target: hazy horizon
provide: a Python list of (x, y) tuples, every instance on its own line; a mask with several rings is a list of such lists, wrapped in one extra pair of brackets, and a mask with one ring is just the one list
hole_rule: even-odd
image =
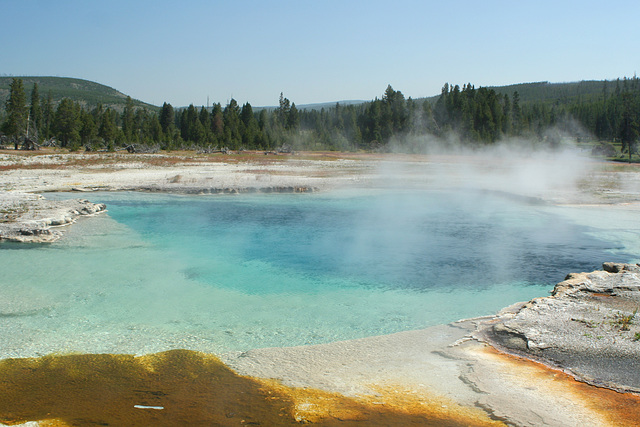
[(640, 15), (640, 4), (629, 0), (604, 3), (592, 1), (576, 4), (561, 2), (483, 2), (458, 1), (445, 3), (410, 1), (297, 2), (291, 1), (188, 2), (150, 1), (97, 3), (68, 0), (58, 2), (5, 0), (0, 25), (0, 37), (5, 40), (0, 75), (27, 76), (64, 76), (98, 82), (155, 106), (167, 102), (177, 106), (225, 103), (232, 98), (258, 106), (276, 106), (280, 92), (298, 105), (353, 100), (369, 100), (381, 96), (388, 84), (414, 98), (436, 96), (445, 82), (460, 84), (470, 82), (477, 86), (498, 86), (540, 81), (559, 82), (614, 79), (635, 74), (640, 65), (635, 18)]
[[(13, 75), (5, 73), (0, 75), (0, 78), (15, 78), (25, 80), (43, 78), (54, 78), (82, 80), (108, 87), (121, 93), (126, 96), (130, 96), (130, 94), (122, 92), (119, 88), (110, 86), (98, 81), (94, 81), (71, 76), (31, 75)], [(293, 100), (297, 107), (323, 106), (328, 105), (333, 106), (337, 103), (343, 105), (355, 104), (371, 102), (376, 98), (381, 98), (383, 95), (377, 94), (369, 99), (341, 99), (317, 102), (312, 102), (299, 104)], [(498, 84), (485, 87), (492, 88), (501, 88), (505, 87), (544, 83), (552, 85), (558, 85), (594, 81), (603, 81), (614, 82), (619, 79), (637, 77), (635, 76), (620, 76), (612, 79), (592, 80), (580, 80), (557, 82), (547, 81), (525, 82), (510, 83), (502, 85)], [(175, 108), (186, 108), (192, 104), (197, 107), (208, 106), (210, 110), (214, 103), (220, 103), (224, 106), (227, 105), (231, 98), (225, 101), (221, 101), (208, 99), (203, 103), (196, 103), (192, 102), (184, 105), (171, 105)], [(440, 91), (434, 94), (416, 97), (409, 93), (404, 93), (401, 88), (394, 87), (390, 82), (389, 85), (402, 92), (406, 98), (419, 99), (433, 98), (441, 95)], [(278, 108), (277, 100), (271, 104), (267, 105), (256, 105), (250, 99), (246, 100), (251, 104), (254, 109), (269, 108)], [(140, 99), (133, 97), (131, 98), (144, 103), (161, 107), (164, 101), (158, 104), (154, 104), (144, 99)], [(459, 85), (461, 86), (467, 83), (453, 82), (442, 82), (447, 83), (452, 86)], [(31, 86), (27, 85), (25, 90), (29, 91)], [(479, 85), (474, 85), (475, 88), (483, 87)], [(466, 82), (472, 84), (474, 82)]]

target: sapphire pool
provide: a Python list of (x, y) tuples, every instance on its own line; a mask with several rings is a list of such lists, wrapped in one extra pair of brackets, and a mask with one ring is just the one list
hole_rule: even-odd
[[(545, 295), (569, 272), (597, 270), (603, 261), (630, 261), (638, 256), (626, 246), (619, 230), (602, 230), (575, 219), (577, 211), (495, 193), (464, 191), (410, 191), (356, 190), (306, 194), (253, 194), (196, 196), (136, 193), (91, 193), (90, 201), (107, 203), (108, 214), (78, 220), (58, 243), (42, 245), (0, 244), (0, 259), (3, 265), (2, 298), (14, 308), (0, 317), (5, 333), (1, 339), (5, 357), (21, 357), (70, 352), (147, 353), (173, 348), (184, 348), (217, 353), (263, 347), (315, 344), (411, 330), (492, 313), (510, 304)], [(51, 197), (74, 197), (78, 195), (60, 194)]]

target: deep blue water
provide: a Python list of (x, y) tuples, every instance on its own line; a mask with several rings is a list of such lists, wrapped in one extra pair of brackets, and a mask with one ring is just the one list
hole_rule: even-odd
[[(586, 271), (598, 268), (603, 260), (628, 258), (626, 254), (611, 255), (609, 251), (618, 247), (614, 242), (598, 240), (588, 234), (589, 228), (571, 223), (539, 206), (485, 193), (461, 192), (430, 192), (321, 195), (251, 195), (236, 197), (137, 196), (132, 198), (117, 198), (109, 201), (110, 216), (140, 233), (155, 245), (171, 250), (190, 263), (188, 274), (194, 279), (255, 293), (290, 291), (260, 283), (220, 282), (215, 264), (222, 257), (231, 257), (240, 262), (260, 261), (279, 269), (294, 270), (302, 276), (316, 279), (324, 277), (347, 278), (361, 286), (426, 291), (436, 288), (483, 287), (511, 281), (551, 285), (561, 280), (570, 271)], [(310, 291), (308, 283), (298, 283), (303, 290)]]

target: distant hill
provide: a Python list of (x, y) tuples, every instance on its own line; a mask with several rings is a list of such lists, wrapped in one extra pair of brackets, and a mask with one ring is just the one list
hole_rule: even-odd
[[(295, 105), (298, 110), (317, 110), (333, 108), (336, 104), (340, 104), (340, 106), (355, 105), (359, 105), (370, 101), (358, 100), (342, 100), (342, 101), (319, 103)], [(274, 110), (278, 108), (277, 106), (260, 106), (258, 107), (253, 107), (254, 112), (258, 112), (263, 109), (270, 111)], [(211, 108), (208, 109), (211, 110)]]
[[(122, 112), (127, 96), (115, 89), (101, 84), (81, 79), (61, 77), (15, 77), (23, 80), (28, 103), (34, 81), (38, 83), (41, 97), (46, 97), (50, 91), (55, 104), (66, 97), (71, 99), (90, 109), (99, 103)], [(609, 94), (614, 93), (616, 86), (616, 81), (586, 81), (562, 83), (552, 83), (544, 81), (500, 86), (488, 86), (500, 94), (507, 94), (510, 98), (516, 90), (522, 104), (533, 102), (553, 102), (566, 103), (581, 99), (587, 101), (602, 95), (605, 87)], [(333, 108), (338, 102), (341, 106), (362, 104), (371, 101), (355, 100), (343, 100), (343, 101), (296, 105), (299, 110), (316, 110)], [(0, 114), (4, 109), (6, 100), (9, 94), (9, 87), (13, 77), (0, 77)], [(159, 107), (134, 99), (134, 105), (157, 111)], [(420, 102), (426, 100), (435, 103), (441, 94), (437, 94), (430, 97), (413, 99)], [(271, 110), (278, 107), (272, 106), (254, 107), (254, 112), (263, 109)], [(454, 85), (463, 83), (448, 82)]]
[(332, 108), (336, 106), (336, 104), (340, 104), (340, 106), (355, 105), (362, 104), (369, 101), (357, 100), (341, 100), (343, 101), (330, 102), (309, 104), (295, 105), (300, 110), (318, 110)]
[[(107, 107), (111, 107), (119, 111), (123, 109), (126, 102), (127, 96), (113, 88), (97, 83), (81, 79), (61, 77), (40, 77), (24, 76), (8, 77), (2, 76), (0, 79), (0, 110), (4, 110), (6, 101), (9, 95), (9, 90), (11, 82), (13, 78), (18, 78), (23, 81), (28, 103), (30, 102), (30, 97), (34, 82), (38, 84), (38, 90), (41, 97), (46, 98), (50, 92), (55, 105), (65, 98), (69, 98), (87, 108), (92, 108), (100, 103)], [(134, 105), (157, 111), (158, 107), (143, 102), (138, 100), (133, 100)]]
[[(605, 86), (609, 94), (613, 93), (616, 87), (617, 82), (615, 81), (587, 81), (556, 83), (551, 83), (547, 81), (515, 84), (502, 86), (487, 86), (488, 89), (492, 89), (499, 94), (507, 94), (511, 99), (515, 91), (517, 91), (522, 104), (538, 102), (565, 103), (576, 101), (578, 100), (589, 101), (595, 97), (602, 96)], [(440, 96), (439, 94), (434, 96), (425, 98), (420, 98), (420, 100), (428, 100), (435, 103)], [(481, 86), (475, 85), (476, 89)], [(621, 79), (619, 85), (623, 84)], [(455, 86), (456, 83), (449, 83)]]
[[(579, 82), (555, 83), (546, 82), (524, 83), (505, 86), (489, 87), (500, 94), (507, 94), (511, 97), (516, 90), (522, 102), (571, 102), (580, 99), (586, 101), (598, 96), (602, 96), (605, 85), (605, 81), (581, 81)], [(616, 85), (616, 81), (606, 81), (606, 87), (610, 95), (614, 90)]]

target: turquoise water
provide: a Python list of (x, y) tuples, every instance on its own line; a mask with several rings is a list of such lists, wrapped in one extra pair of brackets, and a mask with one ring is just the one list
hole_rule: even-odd
[(0, 244), (0, 262), (3, 266), (0, 302), (1, 346), (4, 356), (32, 356), (54, 352), (125, 352), (139, 354), (171, 348), (186, 348), (217, 353), (262, 347), (313, 344), (410, 330), (492, 313), (509, 304), (547, 294), (569, 272), (594, 270), (607, 260), (629, 261), (638, 255), (626, 245), (618, 231), (580, 224), (578, 211), (526, 203), (520, 200), (486, 193), (421, 191), (405, 192), (358, 191), (295, 195), (238, 195), (192, 196), (128, 193), (91, 193), (89, 199), (107, 203), (109, 214), (80, 219), (59, 242), (47, 245)]

